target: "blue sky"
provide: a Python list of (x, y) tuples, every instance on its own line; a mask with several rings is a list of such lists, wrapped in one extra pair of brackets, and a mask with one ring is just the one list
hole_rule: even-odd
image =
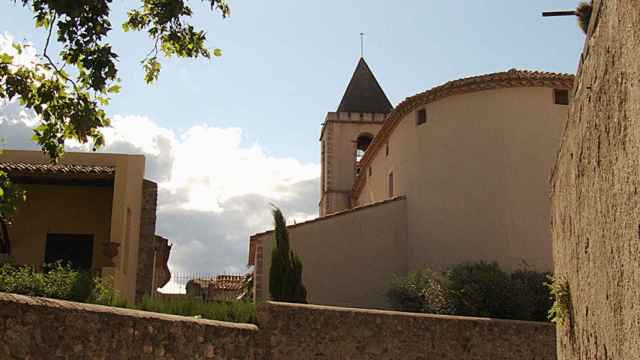
[[(117, 1), (113, 3), (114, 25), (112, 40), (120, 59), (120, 75), (123, 80), (123, 91), (115, 97), (108, 109), (110, 114), (131, 114), (148, 116), (160, 125), (179, 132), (199, 123), (219, 127), (240, 127), (244, 132), (243, 142), (258, 143), (274, 156), (293, 156), (305, 162), (318, 162), (318, 139), (320, 126), (327, 111), (335, 110), (359, 57), (359, 32), (365, 32), (365, 57), (394, 105), (406, 97), (452, 79), (513, 68), (568, 72), (575, 72), (584, 39), (573, 18), (541, 18), (542, 10), (573, 9), (577, 2), (556, 0), (426, 1), (339, 0), (317, 1), (283, 0), (277, 2), (231, 0), (232, 16), (224, 20), (210, 11), (203, 1), (190, 1), (197, 12), (193, 22), (207, 30), (210, 46), (223, 48), (223, 58), (210, 60), (164, 59), (160, 81), (151, 87), (144, 83), (139, 62), (152, 44), (143, 34), (123, 33), (120, 27), (127, 9), (137, 3)], [(29, 10), (9, 2), (0, 15), (1, 31), (8, 31), (17, 39), (31, 41), (39, 48), (45, 35), (34, 29)]]
[[(169, 262), (172, 272), (220, 273), (245, 271), (249, 235), (271, 227), (270, 202), (280, 206), (290, 221), (303, 221), (318, 216), (319, 186), (319, 132), (326, 113), (337, 108), (360, 54), (360, 32), (366, 32), (365, 57), (394, 106), (404, 98), (454, 79), (515, 68), (575, 73), (584, 38), (574, 18), (541, 18), (542, 10), (574, 9), (576, 1), (525, 0), (423, 1), (341, 0), (314, 1), (284, 0), (275, 2), (231, 0), (232, 16), (224, 20), (209, 10), (204, 1), (194, 0), (195, 23), (208, 31), (209, 46), (223, 49), (223, 57), (211, 60), (164, 59), (159, 81), (151, 87), (144, 83), (140, 62), (152, 45), (144, 34), (122, 33), (120, 25), (133, 1), (114, 1), (112, 43), (120, 57), (121, 93), (115, 96), (107, 110), (114, 120), (112, 128), (104, 130), (108, 145), (101, 151), (144, 154), (146, 158), (146, 177), (159, 183), (157, 233), (170, 239), (174, 245)], [(32, 42), (34, 46), (24, 57), (36, 60), (46, 35), (33, 27), (30, 11), (10, 1), (4, 5), (0, 14), (0, 52), (13, 52), (11, 40)], [(34, 115), (20, 108), (16, 100), (0, 99), (0, 135), (6, 148), (37, 149), (31, 139)], [(73, 145), (69, 150), (83, 150)]]

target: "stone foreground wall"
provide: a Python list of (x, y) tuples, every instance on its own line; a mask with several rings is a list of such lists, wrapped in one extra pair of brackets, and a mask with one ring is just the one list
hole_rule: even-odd
[(554, 241), (554, 257), (556, 274), (567, 277), (570, 293), (569, 320), (558, 331), (558, 350), (560, 359), (640, 359), (640, 194), (640, 33), (640, 0), (596, 0), (574, 89), (574, 99), (553, 178), (552, 211), (552, 230)]
[(528, 322), (399, 313), (395, 312), (274, 303), (266, 303), (259, 307), (258, 317), (261, 328), (252, 325), (227, 323), (121, 309), (0, 293), (0, 359), (105, 359), (162, 359), (219, 359), (257, 360), (304, 359), (403, 359), (474, 360), (478, 359), (505, 360), (555, 360), (555, 328), (549, 324)]
[(68, 302), (0, 293), (0, 359), (7, 360), (79, 359), (110, 360), (164, 359), (168, 360), (199, 359), (255, 359), (255, 336), (258, 330), (254, 325), (234, 324), (204, 320), (194, 320), (182, 317)]
[(272, 360), (341, 359), (364, 359), (377, 360), (406, 359), (463, 360), (467, 359), (500, 360), (547, 360), (556, 359), (555, 340), (555, 328), (548, 323), (544, 323), (433, 315), (411, 314), (387, 311), (338, 308), (321, 306), (265, 303), (259, 310), (260, 331), (268, 334)]

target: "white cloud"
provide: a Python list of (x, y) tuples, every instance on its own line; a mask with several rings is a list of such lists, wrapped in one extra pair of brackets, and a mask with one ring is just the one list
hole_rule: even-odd
[[(13, 64), (20, 66), (25, 66), (29, 68), (34, 68), (39, 62), (37, 55), (36, 50), (31, 43), (25, 43), (16, 41), (9, 33), (5, 32), (4, 34), (0, 34), (0, 54), (2, 53), (7, 54), (13, 57)], [(22, 51), (19, 53), (17, 49), (13, 47), (13, 44), (18, 44), (22, 47)]]
[[(271, 228), (270, 203), (277, 204), (289, 217), (289, 222), (300, 222), (316, 217), (319, 198), (319, 165), (301, 162), (295, 159), (270, 156), (259, 144), (243, 145), (241, 128), (219, 128), (203, 125), (191, 128), (178, 135), (172, 130), (161, 127), (145, 116), (123, 116), (115, 115), (111, 128), (105, 129), (106, 146), (99, 151), (144, 154), (146, 159), (146, 177), (157, 182), (159, 186), (156, 233), (168, 237), (174, 245), (170, 259), (170, 267), (173, 272), (214, 273), (244, 271), (247, 260), (249, 234)], [(31, 139), (33, 118), (22, 114), (15, 103), (0, 105), (0, 134), (6, 140), (4, 148), (38, 149)], [(68, 151), (87, 151), (88, 147), (70, 143)]]

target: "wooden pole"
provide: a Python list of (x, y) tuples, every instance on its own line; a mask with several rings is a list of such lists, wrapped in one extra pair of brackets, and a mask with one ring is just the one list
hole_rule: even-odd
[(575, 11), (553, 11), (549, 12), (543, 12), (542, 15), (544, 17), (565, 16), (575, 16), (577, 15)]

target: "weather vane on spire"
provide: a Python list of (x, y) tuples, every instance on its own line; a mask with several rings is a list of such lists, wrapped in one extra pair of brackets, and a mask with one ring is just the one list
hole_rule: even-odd
[(361, 56), (363, 59), (364, 55), (364, 37), (365, 33), (363, 32), (360, 33), (361, 47)]

